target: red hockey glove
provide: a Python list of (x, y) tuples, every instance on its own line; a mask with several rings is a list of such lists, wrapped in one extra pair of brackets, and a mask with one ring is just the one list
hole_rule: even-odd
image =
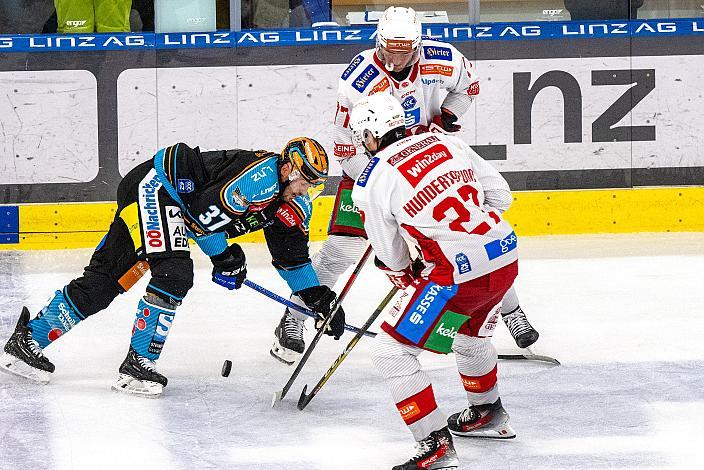
[(432, 121), (429, 126), (429, 131), (439, 133), (451, 133), (459, 131), (461, 129), (461, 125), (454, 124), (458, 118), (453, 113), (443, 107), (441, 110), (441, 114), (434, 116)]
[(419, 258), (401, 271), (394, 271), (387, 267), (382, 261), (375, 257), (374, 263), (376, 267), (383, 271), (394, 285), (401, 290), (404, 290), (418, 278), (424, 267), (423, 262)]

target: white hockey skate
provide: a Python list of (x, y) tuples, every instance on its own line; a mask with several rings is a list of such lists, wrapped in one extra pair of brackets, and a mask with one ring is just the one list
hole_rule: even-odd
[(4, 353), (0, 358), (0, 370), (18, 376), (25, 378), (38, 383), (45, 384), (49, 382), (50, 373), (54, 372), (55, 366), (44, 356), (41, 348), (32, 337), (32, 333), (28, 326), (30, 313), (26, 307), (24, 307), (19, 318), (14, 332), (4, 347)]
[(120, 374), (117, 380), (112, 386), (112, 390), (122, 393), (130, 394), (148, 398), (157, 398), (161, 396), (163, 389), (168, 384), (168, 379), (164, 376), (156, 371), (156, 366), (154, 361), (140, 355), (131, 347), (119, 370)]
[(505, 439), (513, 438), (517, 435), (509, 424), (509, 416), (503, 407), (499, 398), (495, 403), (483, 405), (474, 405), (470, 406), (461, 412), (451, 415), (448, 419), (448, 426), (451, 433), (457, 436), (482, 438)]

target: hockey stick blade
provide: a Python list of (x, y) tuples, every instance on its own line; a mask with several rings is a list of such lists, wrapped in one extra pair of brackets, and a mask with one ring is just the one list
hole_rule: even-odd
[(304, 385), (300, 396), (297, 405), (298, 410), (303, 410), (307, 404), (310, 400), (306, 394), (307, 390), (307, 385)]
[(393, 287), (361, 328), (359, 332), (353, 337), (343, 351), (332, 364), (327, 371), (321, 378), (309, 394), (306, 394), (307, 390), (307, 385), (305, 385), (298, 402), (297, 408), (302, 411), (311, 400), (315, 397), (335, 371), (349, 354), (362, 337), (364, 332), (368, 330), (387, 305), (393, 298), (399, 289), (397, 287)]
[[(272, 403), (280, 401), (285, 397), (305, 364), (330, 323), (342, 302), (346, 296), (372, 252), (372, 248), (369, 244), (364, 253), (358, 262), (348, 280), (331, 308), (331, 312), (320, 327), (308, 347), (299, 361), (295, 369), (287, 382), (284, 386), (274, 397), (279, 399)], [(360, 336), (369, 328), (362, 328), (355, 333), (355, 337)]]
[(534, 354), (529, 352), (525, 354), (499, 354), (497, 359), (504, 360), (523, 360), (543, 362), (550, 363), (557, 366), (562, 364), (556, 359), (550, 356)]
[(282, 399), (282, 394), (281, 396), (282, 391), (277, 391), (273, 393), (271, 405), (272, 408), (276, 406)]

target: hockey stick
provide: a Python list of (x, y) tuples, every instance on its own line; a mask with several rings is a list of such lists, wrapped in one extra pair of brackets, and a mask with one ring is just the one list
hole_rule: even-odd
[(344, 360), (359, 341), (364, 332), (368, 330), (386, 306), (392, 299), (398, 290), (398, 288), (394, 286), (382, 301), (366, 322), (361, 328), (361, 331), (356, 334), (348, 344), (341, 354), (333, 363), (327, 371), (318, 382), (309, 394), (306, 394), (307, 388), (306, 384), (301, 393), (297, 406), (298, 410), (303, 410), (321, 389), (335, 371)]
[[(317, 316), (314, 312), (291, 301), (246, 278), (243, 284), (253, 289), (269, 298), (309, 317), (316, 318)], [(504, 360), (532, 360), (551, 363), (558, 365), (562, 365), (558, 360), (549, 356), (535, 354), (530, 348), (526, 348), (529, 352), (525, 354), (499, 354), (497, 359)], [(350, 332), (357, 333), (362, 330), (358, 327), (345, 323), (345, 329)], [(368, 331), (364, 331), (362, 335), (372, 338), (376, 337), (377, 333)]]
[[(317, 316), (312, 310), (305, 308), (285, 298), (280, 296), (260, 285), (253, 282), (246, 278), (243, 283), (243, 284), (253, 289), (269, 298), (286, 306), (291, 309), (301, 313), (309, 317), (316, 318)], [(360, 329), (352, 325), (345, 323), (345, 329), (354, 333), (357, 333)], [(370, 332), (366, 332), (365, 335), (371, 337), (375, 337), (377, 333)]]
[(549, 356), (536, 354), (529, 346), (525, 349), (529, 352), (525, 354), (499, 354), (497, 358), (504, 360), (530, 360), (549, 363), (560, 366), (561, 364), (558, 360), (554, 358)]
[[(323, 324), (319, 329), (300, 360), (291, 376), (282, 389), (274, 393), (272, 400), (272, 407), (282, 400), (288, 392), (319, 341), (322, 337), (337, 311), (339, 306), (351, 287), (372, 252), (372, 247), (369, 245), (362, 256), (340, 294), (331, 308), (331, 312), (325, 320)], [(360, 331), (367, 331), (363, 327)], [(355, 336), (360, 334), (358, 331)]]

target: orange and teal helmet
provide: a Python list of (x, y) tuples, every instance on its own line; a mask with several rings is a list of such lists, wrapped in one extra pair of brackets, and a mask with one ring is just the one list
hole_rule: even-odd
[(290, 161), (293, 166), (292, 174), (295, 172), (313, 185), (319, 185), (324, 183), (328, 176), (329, 166), (328, 157), (324, 148), (318, 142), (313, 139), (305, 137), (298, 137), (289, 141), (284, 148), (282, 152), (282, 158), (284, 163)]

